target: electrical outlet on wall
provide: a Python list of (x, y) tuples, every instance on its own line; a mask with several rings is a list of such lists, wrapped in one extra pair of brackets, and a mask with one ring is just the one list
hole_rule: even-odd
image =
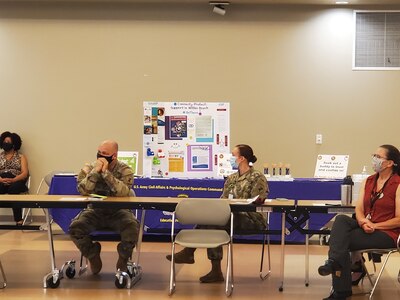
[(322, 144), (322, 134), (316, 134), (316, 144)]

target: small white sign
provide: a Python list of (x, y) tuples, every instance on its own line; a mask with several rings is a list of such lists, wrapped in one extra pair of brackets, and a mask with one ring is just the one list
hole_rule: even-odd
[(349, 157), (349, 155), (318, 155), (315, 169), (314, 178), (324, 178), (337, 179), (335, 178), (341, 179), (347, 176), (347, 172)]

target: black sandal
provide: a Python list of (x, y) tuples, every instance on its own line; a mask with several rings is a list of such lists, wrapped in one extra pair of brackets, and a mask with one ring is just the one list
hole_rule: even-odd
[(359, 277), (357, 279), (353, 280), (352, 279), (352, 284), (353, 286), (357, 286), (362, 279), (363, 281), (363, 279), (366, 275), (366, 271), (364, 270), (361, 271), (363, 272), (353, 272), (353, 274), (359, 274)]

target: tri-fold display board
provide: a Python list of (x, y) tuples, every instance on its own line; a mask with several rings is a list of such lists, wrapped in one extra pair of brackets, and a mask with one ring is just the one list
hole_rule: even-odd
[(230, 110), (229, 103), (219, 102), (143, 102), (144, 113), (143, 120), (143, 173), (144, 177), (190, 178), (220, 177), (226, 175), (224, 169), (218, 168), (218, 154), (230, 153), (229, 133), (230, 127)]

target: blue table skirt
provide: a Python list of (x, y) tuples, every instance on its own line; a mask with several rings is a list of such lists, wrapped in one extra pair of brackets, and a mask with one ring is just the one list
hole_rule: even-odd
[[(138, 197), (173, 197), (218, 198), (222, 195), (223, 179), (162, 179), (136, 178), (133, 187)], [(299, 200), (340, 200), (340, 189), (341, 181), (337, 180), (320, 180), (308, 178), (298, 178), (293, 181), (269, 181), (270, 194), (267, 198), (285, 198)], [(49, 190), (49, 194), (67, 195), (74, 195), (78, 194), (76, 187), (76, 178), (72, 176), (54, 176)], [(169, 212), (157, 211), (147, 211), (145, 225), (149, 232), (159, 229), (170, 229), (171, 215)], [(79, 213), (79, 210), (73, 209), (52, 209), (51, 213), (55, 222), (67, 233), (72, 219)], [(334, 215), (330, 214), (311, 214), (309, 225), (309, 229), (319, 229), (325, 225)], [(281, 218), (279, 213), (272, 213), (270, 219), (270, 229), (281, 229)], [(296, 231), (295, 231), (286, 237), (287, 242), (304, 242), (304, 236)], [(271, 236), (271, 240), (280, 240), (280, 236)], [(259, 236), (254, 239), (260, 239)], [(180, 228), (179, 223), (177, 227)]]

